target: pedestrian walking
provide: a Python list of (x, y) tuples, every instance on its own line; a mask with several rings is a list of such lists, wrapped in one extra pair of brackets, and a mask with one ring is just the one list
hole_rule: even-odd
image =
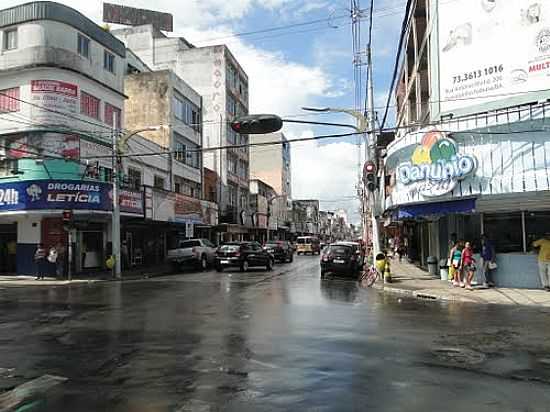
[(58, 253), (55, 246), (51, 246), (48, 252), (47, 258), (47, 260), (49, 268), (48, 272), (52, 274), (57, 274), (57, 267)]
[(451, 249), (450, 256), (451, 258), (450, 265), (452, 269), (453, 277), (453, 286), (460, 287), (464, 286), (461, 275), (461, 271), (462, 253), (463, 245), (462, 241), (457, 241), (455, 246)]
[(448, 279), (451, 283), (454, 279), (454, 275), (455, 269), (452, 264), (452, 255), (458, 244), (457, 235), (455, 232), (450, 235), (450, 239), (448, 245), (447, 268), (448, 266)]
[(40, 243), (37, 248), (34, 255), (34, 261), (36, 265), (37, 269), (37, 280), (44, 279), (44, 277), (46, 269), (46, 250), (43, 245), (44, 244)]
[(484, 234), (482, 234), (481, 239), (481, 251), (480, 255), (481, 259), (481, 271), (482, 279), (484, 287), (491, 287), (495, 286), (493, 278), (493, 272), (496, 267), (496, 254), (494, 245), (492, 241)]
[(546, 233), (543, 238), (536, 240), (532, 246), (539, 249), (538, 259), (539, 269), (539, 274), (541, 282), (543, 289), (550, 292), (550, 233)]
[(476, 269), (475, 264), (475, 260), (473, 256), (473, 251), (471, 247), (471, 242), (466, 242), (462, 253), (461, 272), (462, 270), (465, 282), (465, 286), (460, 286), (472, 291), (473, 289), (471, 285)]

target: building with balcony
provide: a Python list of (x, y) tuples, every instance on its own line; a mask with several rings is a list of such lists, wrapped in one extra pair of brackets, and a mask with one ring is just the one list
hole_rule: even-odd
[[(236, 116), (248, 114), (248, 78), (244, 70), (225, 45), (202, 47), (195, 47), (182, 37), (169, 37), (150, 25), (142, 25), (113, 31), (113, 33), (150, 67), (155, 70), (171, 70), (188, 84), (202, 96), (203, 147), (207, 148), (248, 143), (248, 137), (231, 131), (230, 123)], [(218, 195), (218, 203), (220, 207), (220, 232), (243, 238), (247, 237), (248, 229), (253, 227), (250, 216), (248, 183), (250, 175), (249, 166), (249, 151), (247, 147), (233, 149), (205, 151), (202, 159), (205, 167), (217, 173), (220, 180)]]
[[(426, 267), (428, 256), (446, 260), (452, 233), (473, 244), (475, 252), (480, 252), (480, 236), (485, 233), (495, 245), (497, 268), (493, 276), (498, 286), (540, 288), (536, 254), (532, 244), (550, 230), (550, 151), (547, 128), (550, 92), (547, 87), (550, 48), (544, 41), (550, 19), (550, 4), (540, 3), (529, 6), (515, 2), (408, 0), (404, 27), (399, 77), (395, 91), (398, 129), (394, 140), (384, 148), (384, 184), (381, 189), (385, 224), (407, 239), (409, 258)], [(479, 263), (477, 273), (481, 282), (483, 269)]]
[[(95, 168), (93, 160), (87, 163), (84, 158), (102, 153), (110, 155), (113, 129), (119, 129), (123, 123), (124, 83), (126, 48), (121, 41), (72, 8), (54, 2), (33, 2), (0, 11), (0, 125), (0, 244), (8, 244), (10, 253), (0, 266), (0, 273), (34, 274), (33, 256), (39, 242), (48, 246), (59, 245), (66, 250), (68, 238), (61, 219), (63, 210), (73, 211), (74, 272), (103, 267), (110, 240), (110, 212), (112, 205), (110, 198), (112, 169), (111, 158), (103, 159)], [(123, 220), (143, 215), (143, 207), (136, 200), (142, 194), (128, 190), (122, 194)]]

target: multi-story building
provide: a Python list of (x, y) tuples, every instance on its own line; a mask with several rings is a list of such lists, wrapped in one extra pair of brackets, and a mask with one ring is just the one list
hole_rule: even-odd
[(386, 223), (397, 226), (408, 241), (409, 257), (426, 266), (428, 255), (447, 260), (451, 235), (470, 241), (479, 251), (481, 234), (486, 234), (495, 244), (498, 268), (493, 276), (499, 286), (540, 287), (536, 257), (532, 252), (532, 242), (550, 231), (550, 153), (544, 125), (548, 122), (550, 92), (547, 87), (550, 53), (547, 28), (550, 23), (550, 5), (545, 2), (524, 3), (520, 2), (412, 0), (408, 3), (396, 96), (398, 132), (394, 141), (387, 146), (385, 161), (385, 184), (381, 192)]
[(158, 130), (154, 131), (142, 132), (142, 136), (156, 143), (165, 151), (175, 152), (171, 166), (170, 178), (161, 184), (164, 189), (181, 193), (196, 198), (202, 198), (202, 163), (201, 102), (201, 96), (170, 70), (162, 70), (127, 75), (124, 80), (125, 88), (125, 93), (128, 97), (124, 105), (125, 115), (125, 128), (132, 130), (142, 129), (154, 125), (164, 125)]
[[(83, 159), (91, 154), (110, 153), (112, 127), (119, 129), (123, 121), (125, 59), (126, 49), (122, 42), (78, 12), (66, 6), (51, 2), (33, 2), (0, 11), (0, 113), (0, 198), (0, 244), (9, 244), (9, 258), (0, 266), (0, 272), (31, 273), (35, 270), (32, 257), (39, 242), (51, 247), (56, 244), (67, 245), (67, 233), (62, 229), (62, 210), (74, 210), (75, 227), (73, 239), (76, 269), (102, 267), (110, 238), (110, 197), (111, 161), (107, 158), (92, 174)], [(130, 201), (140, 197), (140, 193), (129, 192), (122, 216), (129, 217), (143, 213), (142, 207)]]
[[(183, 38), (168, 37), (151, 25), (144, 25), (112, 31), (120, 39), (148, 65), (155, 70), (171, 70), (186, 82), (202, 96), (203, 144), (204, 148), (241, 144), (247, 144), (248, 136), (236, 134), (230, 127), (230, 123), (236, 116), (248, 114), (248, 77), (238, 62), (225, 45), (202, 47), (195, 47)], [(252, 227), (249, 208), (248, 190), (249, 172), (249, 152), (247, 147), (233, 149), (205, 151), (203, 157), (204, 166), (217, 173), (220, 180), (218, 199), (220, 206), (220, 223), (225, 224), (225, 233), (246, 237), (248, 227)]]
[(250, 173), (253, 178), (262, 180), (274, 188), (277, 194), (286, 196), (288, 200), (292, 198), (291, 186), (291, 160), (290, 145), (282, 132), (277, 133), (253, 135), (250, 138), (251, 143), (282, 142), (271, 146), (252, 146), (250, 149)]
[(292, 200), (292, 232), (299, 236), (302, 235), (315, 235), (319, 234), (319, 200)]
[(278, 132), (264, 135), (250, 135), (250, 143), (281, 142), (270, 146), (250, 146), (250, 173), (253, 179), (259, 179), (270, 185), (275, 191), (275, 197), (271, 200), (272, 208), (272, 219), (270, 219), (270, 230), (278, 232), (278, 237), (282, 239), (287, 238), (291, 229), (290, 224), (292, 211), (291, 194), (291, 162), (290, 145), (283, 133)]

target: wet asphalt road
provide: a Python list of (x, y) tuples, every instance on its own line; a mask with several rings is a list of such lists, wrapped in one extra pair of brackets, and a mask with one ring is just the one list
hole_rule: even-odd
[(0, 371), (2, 391), (48, 373), (68, 378), (67, 382), (32, 400), (19, 410), (62, 411), (302, 411), (550, 411), (550, 313), (517, 307), (497, 307), (415, 301), (360, 288), (354, 281), (335, 278), (320, 281), (317, 257), (297, 257), (293, 264), (277, 265), (274, 271), (189, 273), (139, 281), (115, 282), (69, 287), (0, 289)]

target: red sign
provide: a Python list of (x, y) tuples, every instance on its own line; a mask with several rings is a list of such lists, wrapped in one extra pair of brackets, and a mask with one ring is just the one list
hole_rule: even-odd
[(54, 80), (31, 80), (31, 91), (34, 93), (54, 93), (76, 98), (78, 97), (78, 86), (68, 83), (60, 81)]
[(144, 211), (143, 206), (143, 192), (135, 192), (126, 190), (122, 190), (119, 195), (120, 210), (124, 212), (133, 213), (142, 215)]

